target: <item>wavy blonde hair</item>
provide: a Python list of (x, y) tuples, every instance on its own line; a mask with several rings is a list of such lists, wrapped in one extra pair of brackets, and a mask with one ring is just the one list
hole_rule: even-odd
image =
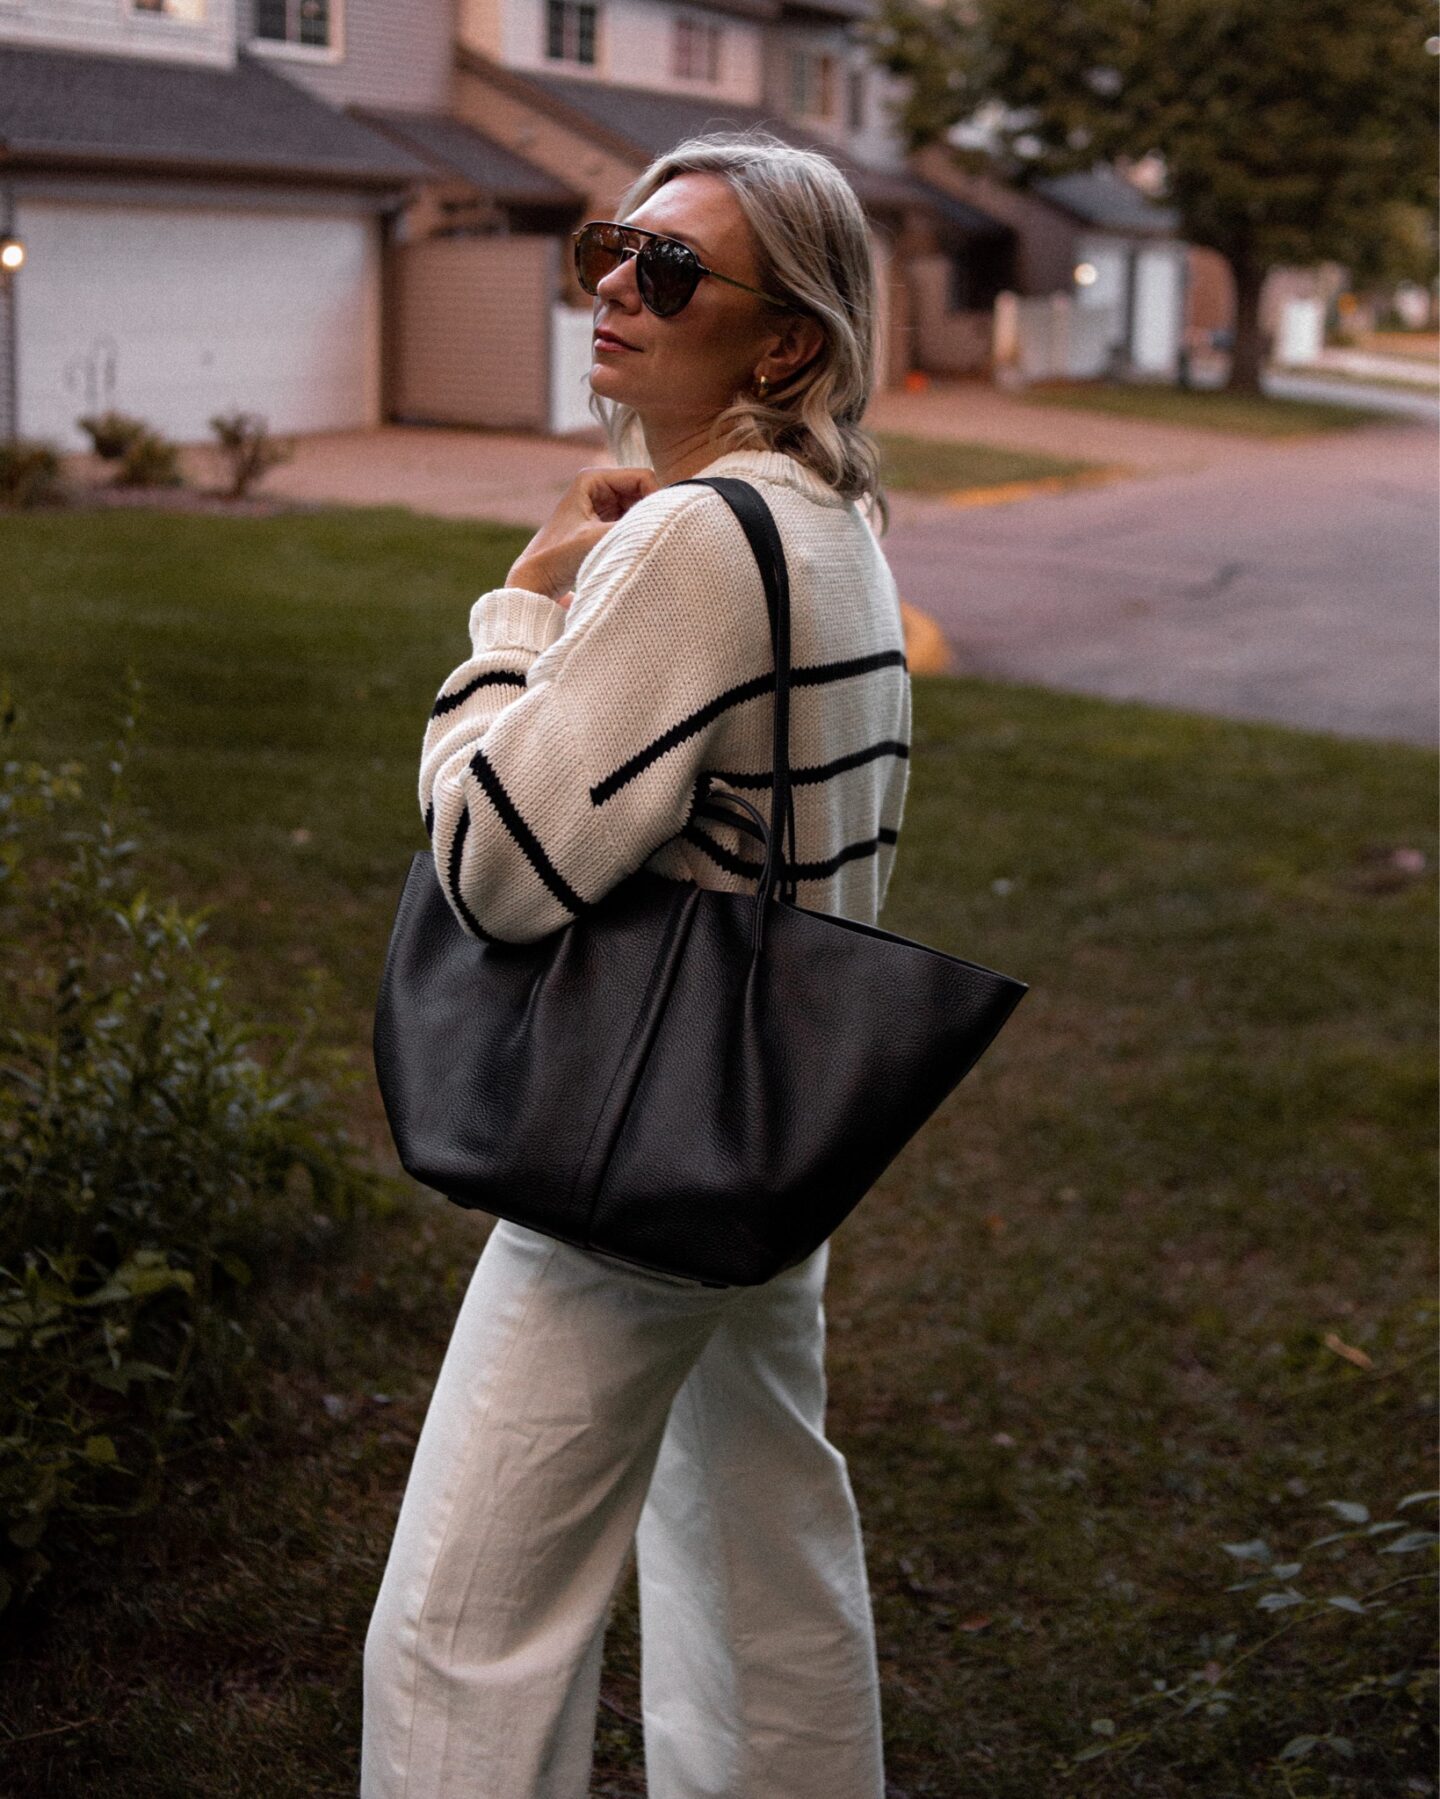
[[(762, 398), (745, 392), (716, 417), (721, 453), (750, 449), (791, 453), (846, 499), (863, 500), (870, 513), (879, 512), (882, 532), (888, 528), (889, 508), (880, 481), (878, 444), (861, 423), (873, 386), (876, 319), (874, 275), (865, 216), (853, 188), (835, 163), (819, 152), (798, 148), (763, 130), (709, 132), (687, 139), (652, 162), (622, 195), (614, 216), (622, 222), (669, 180), (686, 173), (714, 173), (729, 182), (757, 246), (758, 285), (821, 324), (825, 342), (811, 362)], [(605, 430), (612, 454), (621, 465), (646, 466), (649, 461), (636, 409), (591, 393), (590, 410)]]

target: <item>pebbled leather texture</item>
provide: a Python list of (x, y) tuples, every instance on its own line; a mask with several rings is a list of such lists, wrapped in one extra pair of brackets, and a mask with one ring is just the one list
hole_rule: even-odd
[[(462, 930), (444, 896), (429, 852), (415, 854), (394, 922), (374, 1020), (374, 1059), (382, 1097), (401, 1163), (413, 1177), (457, 1202), (654, 1270), (722, 1286), (759, 1284), (807, 1257), (836, 1229), (890, 1162), (981, 1056), (1028, 990), (1028, 983), (872, 926), (797, 906), (779, 886), (779, 838), (752, 807), (766, 838), (765, 868), (754, 895), (708, 889), (639, 869), (564, 929), (529, 944), (488, 943)], [(772, 815), (793, 832), (787, 738), (789, 671), (788, 589), (778, 531), (760, 493), (738, 478), (708, 477), (744, 525), (765, 577), (777, 671)]]

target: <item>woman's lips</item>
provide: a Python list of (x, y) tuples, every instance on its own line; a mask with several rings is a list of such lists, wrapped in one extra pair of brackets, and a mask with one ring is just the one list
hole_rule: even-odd
[(595, 332), (594, 341), (597, 350), (633, 350), (637, 347), (627, 343), (602, 329)]

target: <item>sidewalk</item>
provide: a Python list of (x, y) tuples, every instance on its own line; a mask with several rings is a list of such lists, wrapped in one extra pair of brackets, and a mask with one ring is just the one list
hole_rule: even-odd
[[(343, 505), (400, 505), (437, 516), (484, 519), (535, 528), (545, 521), (580, 468), (612, 462), (599, 429), (590, 437), (547, 438), (532, 434), (449, 427), (386, 425), (374, 428), (313, 434), (295, 439), (295, 458), (268, 473), (254, 491), (269, 498)], [(182, 458), (187, 478), (198, 485), (217, 485), (222, 477), (218, 453), (208, 445), (186, 446)]]
[[(535, 528), (545, 520), (580, 467), (611, 462), (601, 431), (563, 438), (463, 428), (386, 425), (377, 429), (312, 435), (298, 440), (296, 459), (269, 474), (261, 491), (274, 497), (346, 504), (399, 504), (447, 517), (483, 517)], [(871, 429), (937, 439), (967, 440), (1129, 467), (1137, 476), (1195, 470), (1248, 457), (1258, 460), (1277, 452), (1274, 442), (1197, 429), (1026, 404), (981, 381), (936, 383), (922, 395), (893, 390), (878, 396), (865, 419)], [(949, 502), (933, 497), (898, 492), (890, 497), (895, 521), (946, 511)], [(196, 481), (216, 480), (207, 448), (186, 450), (186, 469)]]

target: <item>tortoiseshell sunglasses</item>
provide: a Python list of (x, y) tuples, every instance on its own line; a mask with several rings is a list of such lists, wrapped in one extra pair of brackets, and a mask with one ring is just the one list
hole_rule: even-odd
[(585, 293), (595, 296), (600, 281), (632, 254), (636, 257), (637, 284), (642, 303), (657, 316), (673, 317), (689, 303), (702, 276), (711, 276), (789, 310), (789, 303), (712, 269), (701, 263), (694, 250), (678, 239), (633, 226), (607, 221), (590, 221), (574, 233), (576, 274)]

